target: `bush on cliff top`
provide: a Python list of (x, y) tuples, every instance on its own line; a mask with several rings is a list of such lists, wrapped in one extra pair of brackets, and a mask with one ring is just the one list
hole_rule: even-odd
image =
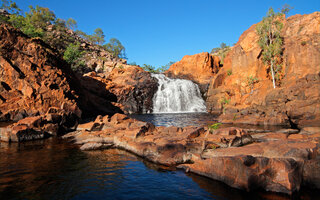
[(223, 63), (223, 61), (227, 54), (230, 50), (230, 46), (226, 45), (227, 44), (222, 42), (220, 45), (220, 47), (213, 48), (211, 52), (211, 54), (219, 56), (221, 60), (222, 65)]
[[(16, 3), (10, 0), (2, 0), (1, 9), (8, 11), (8, 15), (0, 15), (0, 23), (8, 23), (17, 28), (27, 35), (31, 37), (40, 37), (46, 42), (54, 47), (62, 54), (70, 44), (77, 42), (77, 38), (67, 33), (69, 28), (73, 30), (77, 27), (77, 23), (74, 19), (70, 18), (66, 21), (62, 19), (56, 17), (53, 11), (48, 8), (38, 6), (34, 7), (29, 5), (29, 12), (24, 13), (19, 8)], [(102, 46), (105, 42), (105, 36), (101, 28), (94, 29), (94, 34), (89, 35), (81, 31), (75, 31), (78, 35), (89, 42)], [(118, 39), (112, 38), (108, 44), (104, 44), (107, 46), (107, 50), (115, 57), (122, 58), (126, 57), (125, 53), (125, 49)], [(57, 30), (59, 34), (58, 33), (59, 37), (57, 37)]]
[(80, 50), (80, 43), (78, 42), (74, 44), (71, 43), (66, 49), (64, 53), (63, 58), (65, 60), (70, 64), (72, 69), (75, 71), (80, 67), (84, 67), (82, 66), (85, 65), (83, 61), (80, 60), (80, 59), (84, 52)]

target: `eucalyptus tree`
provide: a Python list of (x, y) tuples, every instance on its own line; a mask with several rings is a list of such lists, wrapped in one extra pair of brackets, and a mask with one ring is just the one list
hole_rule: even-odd
[(281, 63), (281, 58), (283, 51), (283, 39), (281, 36), (281, 31), (283, 27), (283, 23), (281, 22), (285, 17), (284, 13), (289, 12), (287, 7), (281, 11), (276, 13), (271, 7), (269, 10), (266, 17), (264, 17), (261, 23), (256, 26), (256, 31), (259, 37), (258, 43), (262, 51), (262, 59), (264, 63), (270, 67), (272, 77), (273, 87), (276, 88), (275, 77), (275, 73), (278, 73), (280, 71), (278, 68), (274, 69), (280, 61)]

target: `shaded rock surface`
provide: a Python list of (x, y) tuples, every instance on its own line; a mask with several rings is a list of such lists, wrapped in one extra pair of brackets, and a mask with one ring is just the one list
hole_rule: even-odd
[(95, 90), (98, 94), (101, 87), (109, 91), (115, 96), (115, 100), (117, 106), (121, 108), (123, 112), (128, 113), (148, 113), (152, 112), (153, 106), (153, 97), (158, 88), (158, 84), (155, 78), (151, 77), (150, 73), (145, 71), (141, 68), (137, 66), (127, 65), (122, 64), (121, 67), (114, 67), (101, 73), (90, 72), (90, 73), (84, 75), (83, 81), (87, 86), (86, 79), (92, 79), (98, 82), (101, 86), (97, 86)]
[(243, 129), (233, 127), (229, 128), (221, 128), (211, 133), (206, 127), (186, 127), (182, 128), (174, 127), (156, 127), (149, 123), (135, 120), (121, 114), (116, 114), (111, 117), (106, 117), (98, 116), (95, 121), (79, 125), (76, 131), (68, 134), (63, 137), (68, 138), (72, 138), (77, 144), (81, 145), (81, 150), (89, 150), (105, 148), (121, 148), (134, 153), (153, 162), (169, 166), (177, 166), (186, 170), (221, 181), (233, 187), (247, 190), (262, 189), (269, 191), (287, 193), (291, 193), (299, 190), (302, 185), (310, 186), (320, 188), (319, 181), (320, 174), (317, 170), (320, 164), (319, 149), (320, 132), (307, 135), (296, 134), (289, 134), (293, 131), (280, 131), (283, 133), (277, 133), (267, 132), (250, 134)]
[(27, 117), (18, 121), (18, 122), (13, 124), (6, 127), (0, 128), (0, 141), (11, 142), (20, 142), (29, 141), (48, 138), (48, 137), (55, 136), (69, 132), (75, 130), (78, 124), (79, 116), (76, 115), (77, 111), (71, 109), (77, 109), (76, 107), (67, 109), (63, 109), (51, 107), (45, 115), (41, 115), (32, 117)]
[(0, 121), (7, 121), (11, 120), (16, 121), (28, 116), (35, 116), (47, 114), (49, 108), (53, 107), (61, 109), (66, 109), (73, 106), (77, 111), (76, 115), (81, 117), (81, 113), (77, 112), (80, 108), (84, 116), (90, 116), (100, 114), (110, 114), (122, 111), (110, 103), (113, 100), (117, 100), (104, 88), (100, 88), (102, 95), (97, 95), (85, 84), (79, 84), (79, 80), (74, 74), (68, 64), (64, 62), (54, 50), (39, 39), (30, 39), (18, 30), (6, 25), (0, 25)]

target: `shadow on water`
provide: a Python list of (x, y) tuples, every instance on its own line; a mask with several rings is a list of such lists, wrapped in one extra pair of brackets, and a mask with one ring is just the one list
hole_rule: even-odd
[[(101, 151), (81, 152), (78, 147), (62, 139), (50, 139), (45, 141), (39, 141), (16, 144), (0, 143), (0, 199), (79, 199), (290, 199), (290, 196), (268, 193), (249, 193), (231, 188), (220, 182), (192, 174), (185, 174), (183, 171), (170, 169), (144, 160), (143, 159), (125, 151), (114, 149), (110, 149)], [(312, 199), (311, 193), (303, 192), (294, 198), (297, 199), (302, 198), (307, 199)]]

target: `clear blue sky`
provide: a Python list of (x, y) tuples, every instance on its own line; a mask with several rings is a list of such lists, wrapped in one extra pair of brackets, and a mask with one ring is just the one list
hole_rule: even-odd
[(269, 7), (276, 9), (280, 8), (286, 3), (294, 7), (288, 15), (301, 14), (308, 14), (316, 11), (320, 11), (320, 0), (218, 0), (90, 0), (14, 0), (24, 11), (28, 11), (28, 5), (39, 5), (51, 9), (60, 18), (67, 19), (71, 17), (78, 22), (78, 29), (90, 34), (98, 27), (102, 28), (106, 36), (107, 41), (112, 37), (119, 39), (126, 49), (128, 62), (135, 62), (140, 65), (145, 63), (158, 67), (166, 64), (170, 61), (179, 61), (185, 55), (190, 55), (202, 52), (210, 52), (212, 48), (219, 46), (222, 41), (230, 45), (237, 42), (240, 35), (253, 24), (259, 22), (266, 13)]

